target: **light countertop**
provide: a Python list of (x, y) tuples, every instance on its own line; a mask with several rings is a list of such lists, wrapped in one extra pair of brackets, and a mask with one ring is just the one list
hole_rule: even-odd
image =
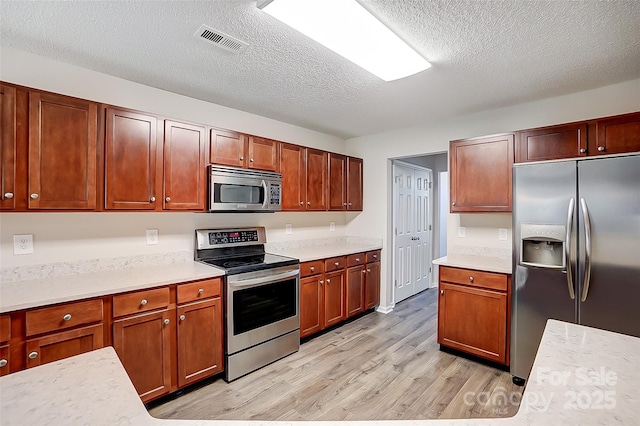
[(93, 272), (31, 280), (3, 283), (0, 289), (0, 313), (4, 313), (18, 310), (88, 298), (178, 283), (224, 276), (224, 271), (214, 267), (193, 261), (163, 265), (143, 266), (106, 271)]
[(315, 260), (347, 255), (382, 249), (382, 245), (361, 243), (340, 242), (335, 244), (327, 245), (321, 245), (305, 247), (300, 247), (278, 250), (267, 250), (273, 253), (280, 254), (286, 256), (297, 258), (302, 262), (311, 261)]
[(512, 274), (512, 259), (510, 258), (484, 256), (463, 254), (451, 254), (434, 260), (432, 264), (446, 266), (470, 269), (490, 272), (494, 272), (508, 274)]
[[(365, 422), (367, 424), (408, 426), (429, 424), (482, 425), (506, 424), (513, 425), (616, 425), (637, 424), (640, 413), (640, 372), (637, 356), (640, 351), (640, 339), (619, 334), (549, 319), (518, 412), (513, 418), (495, 419), (422, 420)], [(113, 348), (109, 347), (74, 357), (0, 377), (0, 425), (90, 424), (95, 425), (167, 425), (171, 424), (212, 426), (339, 425), (348, 422), (288, 422), (201, 420), (162, 420), (151, 417), (138, 397)], [(493, 401), (497, 408), (508, 402), (509, 394), (502, 401)]]

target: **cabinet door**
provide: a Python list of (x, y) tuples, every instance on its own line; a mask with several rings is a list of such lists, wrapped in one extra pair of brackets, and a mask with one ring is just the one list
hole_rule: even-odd
[(298, 211), (305, 210), (306, 200), (306, 149), (300, 146), (290, 144), (280, 143), (280, 168), (282, 176), (282, 211)]
[(586, 156), (587, 148), (587, 127), (586, 123), (573, 123), (575, 124), (562, 125), (522, 131), (518, 132), (518, 138), (515, 151), (516, 162), (520, 163), (523, 162), (538, 161)]
[(347, 209), (354, 211), (363, 211), (363, 160), (359, 158), (348, 157), (347, 162)]
[(178, 353), (178, 386), (183, 387), (222, 371), (223, 367), (222, 312), (222, 305), (220, 297), (177, 307), (178, 325), (177, 329)]
[(9, 346), (7, 345), (5, 346), (0, 346), (0, 377), (10, 373), (10, 353)]
[(344, 210), (347, 208), (346, 197), (346, 177), (347, 165), (346, 156), (332, 153), (329, 153), (329, 164), (328, 168), (329, 174), (329, 210)]
[(469, 140), (452, 141), (450, 145), (451, 207), (451, 212), (492, 212), (497, 211), (508, 212), (512, 211), (512, 180), (513, 150), (514, 138), (513, 134), (507, 134)]
[(327, 152), (309, 148), (306, 148), (306, 193), (307, 197), (306, 204), (306, 210), (323, 211), (327, 210), (327, 185), (328, 181), (327, 170)]
[(143, 402), (145, 402), (170, 392), (171, 382), (171, 371), (170, 310), (159, 311), (114, 321), (113, 326), (113, 345), (123, 365)]
[(323, 325), (322, 317), (323, 311), (323, 279), (322, 275), (318, 275), (300, 279), (300, 337), (305, 337), (321, 330)]
[(506, 363), (507, 299), (506, 293), (445, 283), (440, 283), (440, 292), (438, 308), (438, 343), (442, 345), (497, 362)]
[(366, 276), (364, 296), (364, 309), (367, 310), (379, 305), (380, 281), (380, 262), (375, 262), (366, 264)]
[(105, 209), (131, 209), (152, 210), (156, 208), (157, 150), (157, 117), (109, 108), (106, 114), (105, 194), (106, 198)]
[(47, 335), (43, 337), (27, 340), (26, 345), (26, 351), (27, 355), (26, 364), (27, 368), (36, 366), (60, 360), (97, 349), (102, 348), (104, 344), (103, 335), (103, 325), (101, 324), (78, 329)]
[(206, 180), (205, 147), (206, 139), (206, 127), (166, 120), (164, 135), (164, 184), (163, 205), (166, 210), (205, 210)]
[(11, 209), (15, 208), (15, 200), (16, 192), (15, 188), (16, 168), (16, 91), (14, 87), (0, 84), (0, 157), (0, 187), (0, 209)]
[(640, 112), (602, 119), (596, 122), (596, 141), (594, 149), (590, 146), (590, 154), (610, 154), (632, 152), (640, 151)]
[(28, 208), (33, 209), (96, 209), (97, 125), (97, 104), (92, 102), (59, 95), (29, 92), (29, 135)]
[(366, 270), (363, 266), (358, 266), (356, 267), (347, 268), (346, 279), (346, 317), (348, 318), (364, 311), (364, 286)]
[(273, 140), (252, 136), (250, 136), (248, 146), (248, 155), (249, 157), (248, 168), (271, 171), (277, 171), (279, 166), (278, 157), (278, 142)]
[(218, 129), (211, 129), (210, 146), (210, 163), (239, 167), (245, 167), (245, 147), (247, 143), (247, 136), (243, 134), (231, 131)]
[(345, 291), (345, 276), (344, 269), (340, 271), (326, 274), (323, 286), (324, 290), (323, 294), (324, 298), (323, 329), (343, 321), (346, 317), (345, 300), (346, 302)]

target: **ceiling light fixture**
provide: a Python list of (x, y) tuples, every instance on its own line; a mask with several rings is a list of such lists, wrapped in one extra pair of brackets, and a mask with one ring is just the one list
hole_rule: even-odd
[(257, 7), (272, 16), (384, 80), (391, 81), (412, 75), (431, 67), (431, 64), (410, 47), (355, 0), (257, 0)]

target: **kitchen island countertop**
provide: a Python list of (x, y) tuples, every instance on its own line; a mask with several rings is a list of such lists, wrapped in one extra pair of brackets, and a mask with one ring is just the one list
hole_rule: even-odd
[[(512, 418), (385, 421), (367, 421), (366, 424), (409, 426), (433, 424), (468, 425), (508, 424), (512, 425), (627, 424), (635, 424), (640, 414), (640, 371), (636, 357), (640, 350), (640, 339), (628, 336), (549, 319), (546, 327), (518, 413)], [(151, 417), (138, 397), (113, 348), (108, 347), (74, 357), (0, 377), (0, 425), (90, 424), (95, 425), (163, 425), (258, 426), (295, 425), (307, 426), (348, 424), (348, 422), (289, 422), (202, 420), (162, 420)], [(508, 403), (510, 395), (505, 395), (506, 399), (494, 402), (500, 409), (500, 404)]]

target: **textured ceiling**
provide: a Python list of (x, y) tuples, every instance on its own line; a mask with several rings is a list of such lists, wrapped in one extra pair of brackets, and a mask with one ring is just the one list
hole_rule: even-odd
[[(640, 1), (562, 1), (360, 0), (366, 7), (433, 64), (433, 68), (398, 81), (384, 82), (256, 9), (255, 0), (164, 1), (1, 1), (0, 10), (0, 41), (4, 45), (162, 89), (346, 138), (431, 122), (458, 115), (581, 91), (640, 77)], [(239, 54), (226, 51), (192, 37), (203, 23), (250, 44)]]

